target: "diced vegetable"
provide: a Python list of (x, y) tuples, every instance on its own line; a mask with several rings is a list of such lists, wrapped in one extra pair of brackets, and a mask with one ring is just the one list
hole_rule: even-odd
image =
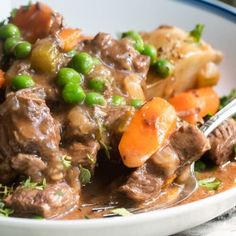
[(142, 54), (150, 57), (151, 64), (153, 64), (155, 61), (157, 57), (157, 51), (155, 47), (153, 45), (149, 44), (144, 44), (144, 49), (142, 53)]
[(201, 69), (197, 76), (197, 86), (200, 87), (206, 87), (213, 86), (217, 84), (220, 78), (220, 74), (219, 69), (215, 63), (211, 62), (209, 62)]
[(4, 72), (0, 69), (0, 89), (4, 84), (5, 80), (4, 76)]
[(219, 98), (217, 94), (213, 89), (212, 87), (204, 87), (206, 88), (201, 88), (181, 93), (169, 99), (169, 102), (174, 106), (180, 117), (181, 118), (186, 121), (194, 124), (202, 120), (202, 118), (209, 114), (214, 115), (217, 111), (219, 107)]
[(42, 39), (44, 40), (37, 41), (37, 43), (35, 44), (31, 54), (31, 62), (32, 66), (34, 69), (44, 73), (54, 73), (58, 70), (57, 69), (61, 62), (62, 56), (59, 51), (56, 44), (50, 40), (46, 39)]
[(122, 160), (125, 165), (130, 168), (134, 167), (138, 167), (144, 164), (145, 161), (149, 159), (151, 155), (161, 148), (164, 143), (169, 137), (174, 130), (176, 126), (176, 121), (177, 117), (174, 109), (168, 102), (163, 99), (159, 98), (154, 98), (148, 102), (144, 105), (136, 112), (127, 128), (124, 133), (119, 144), (119, 149)]
[(25, 41), (21, 41), (23, 42), (20, 42), (15, 46), (14, 51), (14, 55), (17, 59), (24, 58), (28, 56), (29, 56), (32, 47), (30, 43)]
[(198, 43), (199, 42), (200, 42), (202, 35), (203, 31), (205, 27), (203, 24), (197, 24), (194, 29), (190, 32), (190, 36), (194, 39), (194, 41)]
[(97, 92), (102, 92), (100, 93), (104, 92), (105, 88), (105, 79), (101, 78), (97, 77), (99, 78), (93, 78), (88, 81), (88, 85), (89, 89), (91, 89)]
[(31, 76), (25, 75), (19, 75), (15, 76), (12, 80), (12, 87), (15, 91), (16, 90), (32, 87), (36, 84), (35, 83), (32, 78)]
[(81, 39), (81, 30), (77, 29), (67, 28), (65, 28), (61, 30), (59, 34), (59, 37), (62, 42), (62, 47), (65, 52), (67, 52), (73, 49), (78, 43)]
[(136, 108), (137, 108), (141, 107), (144, 103), (144, 101), (140, 99), (133, 99), (130, 101), (130, 105)]
[(216, 190), (220, 187), (221, 183), (222, 182), (218, 179), (214, 177), (210, 177), (210, 178), (203, 179), (198, 181), (199, 185), (199, 186), (207, 188), (209, 190)]
[(158, 75), (158, 76), (162, 78), (166, 78), (172, 75), (174, 70), (174, 66), (173, 65), (170, 61), (164, 59), (160, 59), (156, 61), (153, 65), (153, 67), (155, 71)]
[(112, 104), (115, 106), (125, 105), (126, 102), (125, 101), (124, 97), (118, 96), (119, 95), (114, 95), (112, 98)]
[(16, 45), (20, 42), (20, 39), (15, 37), (10, 37), (12, 38), (8, 38), (4, 43), (3, 50), (4, 48), (4, 52), (7, 56), (8, 55), (12, 54), (14, 50)]
[(52, 26), (52, 22), (53, 12), (50, 7), (49, 8), (46, 4), (40, 3), (35, 3), (37, 4), (32, 4), (27, 6), (27, 10), (24, 6), (20, 7), (20, 9), (16, 10), (14, 16), (9, 21), (19, 27), (22, 32), (24, 36), (29, 42), (34, 43), (37, 39), (46, 37), (49, 33), (50, 29)]
[(131, 41), (132, 39), (134, 43), (134, 47), (138, 52), (142, 53), (144, 49), (144, 44), (143, 40), (141, 36), (138, 32), (133, 31), (130, 31), (126, 32), (122, 34), (122, 38), (127, 37), (131, 39)]
[(86, 185), (86, 184), (90, 183), (91, 179), (91, 174), (89, 170), (81, 166), (79, 166), (80, 171), (80, 175), (79, 178), (82, 185)]
[(0, 39), (3, 39), (4, 40), (11, 37), (18, 37), (20, 36), (20, 32), (18, 28), (18, 27), (13, 24), (6, 24), (8, 25), (4, 25), (0, 27)]
[(86, 75), (90, 73), (94, 66), (94, 61), (92, 57), (87, 53), (83, 52), (80, 53), (75, 55), (72, 59), (69, 64), (69, 68), (70, 67), (83, 74)]
[(67, 68), (65, 67), (61, 69), (60, 69), (57, 75), (57, 81), (58, 85), (62, 86), (62, 87), (69, 83), (76, 83), (80, 84), (82, 81), (82, 77), (78, 72), (71, 68)]
[(81, 86), (77, 83), (70, 83), (66, 84), (62, 91), (62, 96), (65, 102), (68, 103), (73, 104), (80, 103), (84, 101), (85, 97), (86, 96), (84, 91)]
[(85, 100), (85, 102), (88, 106), (101, 105), (105, 105), (106, 103), (106, 101), (104, 97), (102, 97), (104, 96), (100, 94), (95, 92), (91, 92), (87, 93)]

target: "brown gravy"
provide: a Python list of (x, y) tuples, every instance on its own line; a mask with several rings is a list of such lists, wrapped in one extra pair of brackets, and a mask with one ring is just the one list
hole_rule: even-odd
[[(105, 206), (106, 202), (111, 202), (111, 196), (108, 188), (101, 183), (94, 182), (87, 186), (86, 186), (81, 197), (81, 207), (61, 218), (64, 219), (81, 219), (98, 218), (102, 217), (106, 213), (110, 214), (109, 210), (101, 212), (93, 212), (91, 208)], [(214, 177), (218, 178), (221, 182), (221, 184), (217, 191), (210, 191), (206, 188), (202, 187), (198, 187), (198, 188), (190, 197), (183, 201), (179, 205), (188, 203), (199, 200), (218, 193), (228, 190), (236, 185), (236, 162), (232, 162), (220, 167), (216, 168), (202, 172), (196, 172), (196, 176), (198, 180), (207, 178)]]

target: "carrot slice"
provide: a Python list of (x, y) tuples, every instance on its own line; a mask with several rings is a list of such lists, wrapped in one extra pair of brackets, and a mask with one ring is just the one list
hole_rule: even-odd
[[(18, 26), (22, 32), (23, 36), (29, 41), (32, 43), (36, 41), (39, 38), (43, 38), (49, 35), (50, 29), (54, 26), (53, 23), (53, 18), (54, 14), (51, 8), (45, 4), (41, 3), (37, 2), (39, 3), (28, 5), (30, 6), (23, 6), (19, 8), (16, 12), (15, 16), (10, 19), (10, 22)], [(54, 16), (54, 21), (56, 22), (56, 20)]]
[(61, 39), (62, 43), (62, 47), (65, 52), (67, 52), (73, 49), (78, 43), (81, 39), (81, 30), (79, 29), (65, 28), (61, 30), (59, 34), (59, 38)]
[(176, 120), (177, 116), (175, 110), (166, 100), (159, 98), (153, 98), (139, 109), (135, 114), (126, 130), (123, 135), (119, 144), (119, 150), (123, 163), (128, 167), (138, 167), (144, 164), (145, 161), (150, 158), (153, 153), (160, 149), (166, 140), (174, 130), (176, 126)]
[(4, 74), (4, 73), (0, 68), (0, 89), (2, 87), (5, 81)]
[(169, 99), (169, 103), (173, 105), (178, 113), (179, 116), (184, 120), (190, 123), (194, 124), (202, 120), (203, 117), (209, 114), (213, 115), (214, 114), (216, 113), (219, 107), (219, 98), (217, 94), (213, 89), (212, 87), (206, 87), (202, 88), (196, 89), (181, 93)]

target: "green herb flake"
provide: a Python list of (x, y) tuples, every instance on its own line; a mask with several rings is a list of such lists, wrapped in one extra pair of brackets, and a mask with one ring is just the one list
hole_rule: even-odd
[(110, 211), (113, 212), (111, 213), (121, 216), (129, 216), (134, 215), (126, 209), (124, 208), (117, 208)]
[(201, 172), (205, 170), (206, 168), (206, 164), (202, 161), (196, 161), (194, 165), (194, 171), (199, 172)]
[(88, 159), (91, 163), (91, 164), (95, 164), (96, 162), (95, 158), (94, 158), (89, 154), (86, 155)]
[(214, 191), (218, 190), (219, 186), (220, 188), (221, 182), (221, 181), (215, 177), (212, 177), (204, 179), (198, 181), (199, 186), (202, 187), (206, 188), (211, 191), (212, 190), (216, 190)]
[(203, 31), (205, 27), (203, 24), (197, 24), (193, 30), (189, 33), (192, 38), (193, 38), (195, 42), (199, 43), (201, 39)]
[(86, 215), (85, 214), (84, 219), (90, 219), (90, 217)]
[(15, 17), (18, 10), (17, 8), (13, 8), (10, 13), (10, 15), (13, 19)]
[(77, 53), (76, 50), (72, 50), (70, 51), (66, 53), (65, 52), (65, 56), (70, 58), (74, 57)]
[(63, 155), (62, 158), (62, 163), (65, 168), (67, 168), (71, 167), (71, 160), (72, 158), (71, 157), (67, 155)]
[(4, 20), (0, 22), (0, 27), (4, 25), (5, 24), (5, 20)]
[(224, 107), (234, 99), (236, 98), (236, 89), (233, 89), (229, 94), (229, 95), (221, 97), (220, 102), (220, 109), (222, 109)]
[(61, 197), (64, 196), (64, 192), (60, 191), (55, 192), (55, 196), (56, 195)]
[(27, 11), (28, 11), (32, 4), (32, 2), (33, 1), (29, 0), (28, 4), (24, 6), (24, 10)]
[(46, 187), (47, 185), (45, 177), (41, 183), (38, 183), (32, 182), (30, 177), (28, 178), (22, 183), (21, 184), (22, 187), (25, 188), (31, 189), (44, 190)]
[(0, 197), (3, 198), (7, 197), (9, 195), (13, 192), (13, 187), (11, 187), (4, 185), (0, 184)]
[(6, 208), (4, 203), (1, 201), (0, 202), (0, 216), (8, 217), (14, 213), (14, 210), (10, 209), (11, 208)]
[(32, 216), (32, 219), (43, 220), (44, 218), (44, 217), (36, 215), (37, 216)]
[(112, 158), (110, 156), (110, 151), (112, 148), (104, 143), (104, 142), (100, 140), (99, 142), (103, 148), (108, 159)]
[(236, 143), (233, 148), (234, 153), (236, 156)]
[(79, 167), (80, 171), (80, 175), (79, 178), (82, 185), (86, 185), (86, 184), (90, 183), (91, 179), (91, 174), (89, 170), (85, 168), (80, 165)]

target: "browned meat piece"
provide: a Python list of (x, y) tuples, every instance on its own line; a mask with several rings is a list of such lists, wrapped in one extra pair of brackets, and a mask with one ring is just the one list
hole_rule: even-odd
[(23, 174), (30, 177), (35, 182), (41, 182), (43, 178), (43, 171), (45, 171), (46, 167), (46, 163), (44, 163), (40, 157), (36, 155), (25, 154), (21, 154), (21, 153), (11, 158), (11, 167), (19, 173)]
[(92, 140), (85, 144), (84, 144), (77, 142), (75, 142), (69, 146), (68, 145), (67, 151), (68, 155), (72, 157), (72, 165), (75, 166), (81, 165), (85, 168), (89, 169), (93, 174), (95, 166), (97, 159), (97, 153), (100, 147), (99, 143), (96, 141), (95, 141)]
[(79, 198), (79, 195), (73, 191), (73, 189), (69, 187), (66, 183), (58, 183), (53, 185), (49, 185), (43, 190), (34, 189), (30, 188), (18, 188), (12, 195), (8, 196), (5, 200), (6, 205), (12, 209), (14, 209), (14, 214), (21, 216), (42, 216), (46, 218), (50, 218), (65, 214), (77, 206)]
[(172, 136), (171, 135), (170, 143), (173, 148), (177, 154), (180, 160), (181, 165), (185, 165), (187, 163), (185, 162), (191, 163), (195, 161), (201, 157), (206, 151), (210, 149), (210, 145), (204, 134), (197, 128), (193, 125), (185, 124), (179, 128), (177, 132), (174, 132)]
[(115, 40), (111, 35), (104, 33), (98, 33), (93, 40), (89, 41), (85, 41), (84, 45), (84, 49), (85, 49), (98, 56), (108, 65), (114, 67), (115, 69), (122, 70), (132, 71), (146, 75), (149, 68), (150, 61), (149, 57), (144, 56), (140, 54), (134, 48), (131, 41), (126, 38), (119, 40)]
[(159, 172), (160, 171), (158, 166), (156, 166), (152, 160), (150, 160), (142, 166), (133, 171), (128, 178), (126, 183), (121, 186), (118, 191), (122, 193), (127, 197), (133, 201), (136, 202), (140, 202), (148, 200), (151, 200), (151, 198), (156, 196), (160, 193), (162, 185), (164, 181), (162, 177), (158, 176)]
[(74, 166), (75, 167), (71, 167), (67, 170), (65, 178), (68, 184), (71, 188), (73, 188), (74, 191), (79, 192), (80, 192), (81, 188), (80, 179), (79, 181), (80, 172), (79, 168)]
[(47, 177), (53, 180), (58, 180), (63, 177), (61, 160), (59, 151), (60, 133), (59, 126), (52, 117), (49, 110), (41, 96), (43, 94), (43, 90), (35, 88), (36, 89), (27, 89), (18, 91), (15, 93), (10, 93), (7, 97), (5, 101), (0, 107), (0, 151), (5, 158), (11, 158), (19, 153), (26, 153), (40, 156), (47, 164)]
[(236, 144), (236, 124), (235, 120), (231, 119), (229, 119), (226, 121), (216, 129), (213, 132), (209, 137), (211, 148), (207, 154), (206, 155), (209, 159), (213, 161), (216, 165), (220, 165), (228, 161), (232, 160), (233, 159), (235, 155), (234, 150), (233, 150)]
[(191, 125), (187, 124), (183, 124), (178, 130), (171, 135), (169, 143), (159, 151), (156, 153), (142, 166), (133, 171), (128, 177), (125, 183), (121, 185), (118, 191), (127, 196), (135, 203), (145, 201), (149, 201), (153, 198), (158, 196), (163, 185), (171, 183), (178, 174), (179, 169), (190, 164), (200, 158), (210, 147), (208, 139), (204, 135), (196, 126)]
[(5, 158), (0, 154), (0, 184), (7, 184), (14, 180), (14, 179), (16, 175), (16, 174), (12, 168), (11, 168), (10, 164), (10, 160)]

